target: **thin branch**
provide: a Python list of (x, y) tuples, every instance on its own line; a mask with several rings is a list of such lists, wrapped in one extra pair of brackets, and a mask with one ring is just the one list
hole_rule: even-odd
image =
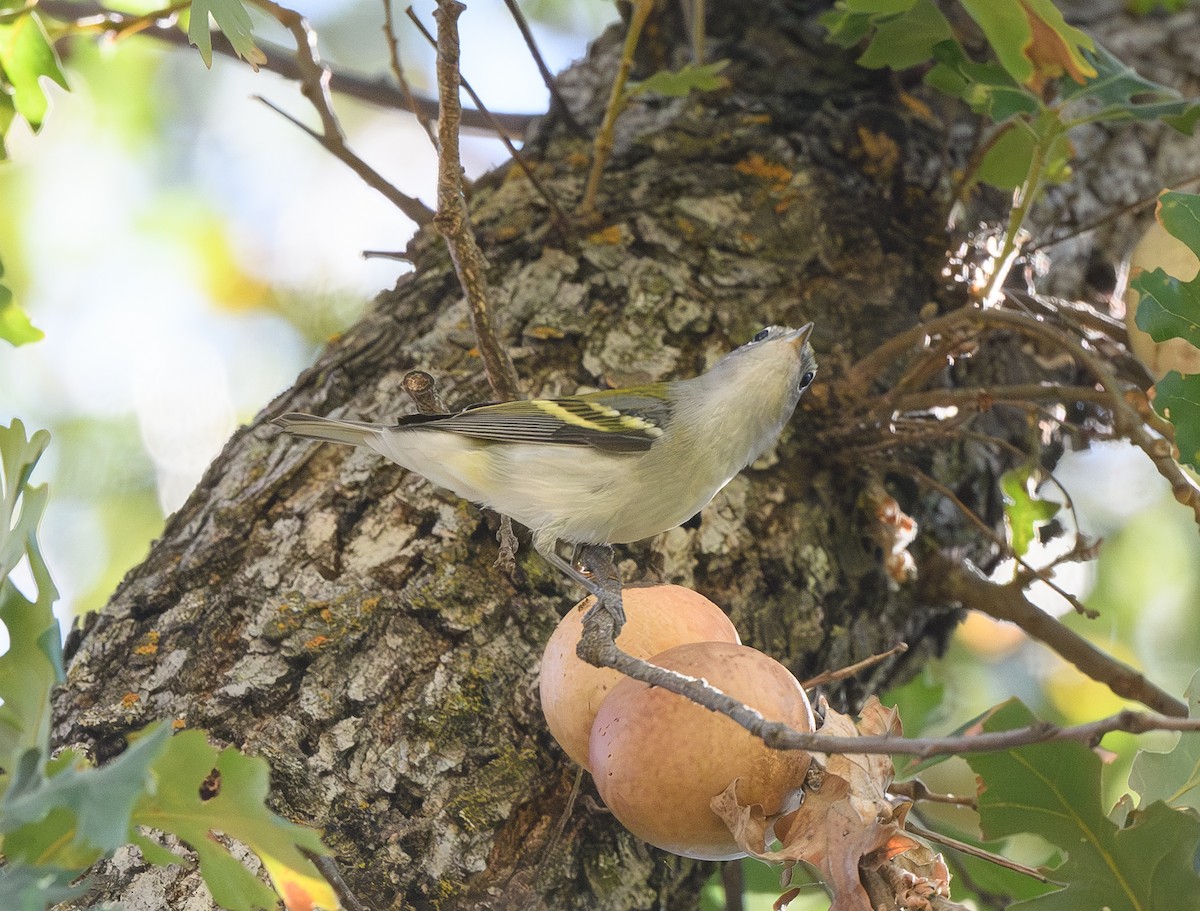
[[(350, 167), (363, 182), (378, 191), (402, 212), (420, 226), (428, 225), (434, 214), (417, 199), (401, 192), (353, 152), (346, 143), (344, 134), (333, 110), (329, 87), (330, 71), (321, 61), (317, 49), (317, 36), (305, 18), (293, 10), (281, 6), (271, 0), (250, 0), (254, 5), (265, 11), (291, 32), (296, 43), (296, 57), (302, 93), (318, 113), (322, 126), (320, 133), (305, 127), (301, 127), (337, 158)], [(279, 108), (259, 96), (260, 100), (295, 124), (300, 125), (296, 119), (286, 114)]]
[(575, 118), (565, 100), (558, 89), (553, 76), (540, 52), (526, 18), (514, 0), (505, 0), (506, 5), (525, 42), (551, 98), (550, 114), (560, 113), (567, 127), (579, 138), (587, 138), (586, 132)]
[(446, 410), (436, 386), (436, 382), (431, 375), (424, 371), (416, 370), (406, 374), (402, 381), (402, 387), (414, 402), (420, 414), (428, 415), (445, 414)]
[(360, 901), (345, 881), (334, 858), (326, 855), (318, 854), (301, 849), (332, 888), (345, 911), (370, 911), (370, 909)]
[(622, 53), (612, 86), (602, 122), (594, 141), (592, 163), (579, 211), (580, 218), (589, 219), (595, 214), (600, 179), (614, 144), (615, 122), (626, 103), (625, 89), (642, 29), (654, 5), (653, 0), (634, 0)]
[(411, 110), (428, 137), (435, 150), (437, 149), (437, 142), (432, 123), (436, 116), (436, 105), (427, 116), (419, 113), (416, 98), (406, 77), (399, 55), (399, 42), (395, 29), (392, 8), (392, 0), (382, 0), (384, 12), (383, 30), (388, 46), (390, 67)]
[[(1101, 227), (1127, 214), (1131, 214), (1156, 203), (1160, 194), (1156, 191), (1153, 195), (1147, 196), (1109, 212), (1104, 215), (1057, 235), (1045, 241), (1032, 243), (1026, 247), (1026, 255), (1048, 248)], [(1181, 180), (1168, 182), (1167, 186), (1178, 189), (1200, 180), (1200, 174), (1194, 174)]]
[[(521, 152), (516, 148), (500, 123), (493, 120), (492, 124), (497, 136), (504, 145), (517, 166), (530, 182), (534, 189), (545, 202), (550, 210), (551, 218), (557, 231), (565, 240), (569, 235), (570, 231), (566, 217), (554, 197), (529, 166)], [(488, 109), (466, 79), (459, 73), (459, 82), (477, 107), (487, 117), (491, 117)], [(437, 43), (435, 39), (420, 21), (411, 6), (406, 9), (406, 13), (421, 33), (436, 49)]]
[(438, 119), (439, 161), (437, 186), (438, 208), (433, 224), (445, 239), (461, 285), (465, 293), (472, 325), (489, 384), (500, 400), (512, 400), (519, 397), (519, 386), (515, 369), (508, 354), (498, 341), (493, 324), (485, 261), (470, 224), (463, 193), (462, 168), (459, 146), (459, 127), (461, 116), (459, 59), (460, 55), (457, 20), (466, 7), (457, 0), (439, 0), (434, 15), (438, 25), (437, 78), (440, 102)]
[(974, 810), (978, 810), (978, 801), (975, 797), (941, 793), (932, 791), (919, 779), (915, 778), (901, 782), (894, 782), (886, 788), (889, 794), (902, 797), (912, 801), (923, 801), (963, 807)]
[(985, 412), (995, 405), (1020, 404), (1035, 401), (1070, 402), (1087, 401), (1110, 406), (1112, 397), (1109, 392), (1093, 387), (1056, 385), (1032, 383), (990, 387), (933, 389), (901, 394), (889, 403), (888, 411), (928, 411), (934, 408), (953, 406)]
[[(1046, 340), (1068, 353), (1095, 378), (1107, 395), (1104, 404), (1112, 411), (1116, 433), (1126, 437), (1145, 452), (1160, 473), (1168, 482), (1176, 499), (1191, 508), (1196, 521), (1200, 524), (1200, 490), (1186, 475), (1172, 456), (1170, 439), (1154, 436), (1147, 427), (1147, 420), (1125, 397), (1125, 391), (1106, 362), (1077, 339), (1033, 316), (998, 307), (983, 309), (967, 306), (915, 326), (889, 339), (850, 367), (843, 384), (843, 395), (850, 399), (863, 398), (872, 383), (887, 369), (916, 345), (933, 337), (967, 331), (973, 324), (991, 328), (1001, 328)], [(1010, 290), (1008, 297), (1017, 303), (1026, 297)]]
[(1036, 569), (1022, 557), (981, 518), (974, 513), (951, 489), (915, 466), (900, 462), (889, 462), (880, 467), (887, 471), (896, 471), (907, 474), (917, 480), (922, 485), (937, 492), (953, 505), (987, 537), (991, 540), (1006, 557), (1014, 560), (1026, 572), (1025, 585), (1034, 580), (1041, 581), (1066, 601), (1078, 613), (1093, 620), (1099, 615), (1096, 611), (1086, 608), (1079, 599), (1050, 579), (1048, 571)]
[(905, 653), (908, 649), (908, 645), (902, 642), (885, 652), (873, 655), (867, 658), (843, 668), (823, 672), (802, 682), (802, 687), (807, 690), (854, 676), (894, 656)]
[(576, 651), (583, 660), (595, 666), (612, 668), (627, 676), (677, 694), (729, 718), (775, 749), (796, 749), (819, 753), (912, 755), (923, 758), (931, 756), (1005, 751), (1038, 743), (1064, 741), (1092, 743), (1108, 733), (1120, 731), (1137, 734), (1160, 730), (1179, 731), (1200, 731), (1200, 718), (1190, 719), (1127, 710), (1090, 723), (1065, 728), (1043, 721), (1028, 727), (956, 737), (910, 738), (887, 736), (844, 737), (797, 731), (782, 723), (765, 720), (760, 713), (712, 686), (706, 680), (671, 671), (634, 657), (617, 647), (613, 640), (613, 616), (606, 610), (593, 610), (584, 618), (582, 638)]
[(257, 100), (311, 137), (337, 158), (351, 168), (360, 179), (384, 196), (404, 214), (420, 226), (427, 224), (432, 220), (432, 212), (418, 200), (403, 194), (349, 149), (340, 138), (332, 140), (329, 135), (314, 130), (263, 96), (252, 96)]
[[(1073, 356), (1111, 395), (1108, 406), (1112, 412), (1117, 433), (1126, 436), (1145, 452), (1161, 475), (1167, 480), (1177, 501), (1191, 508), (1196, 522), (1200, 525), (1200, 489), (1184, 472), (1171, 453), (1171, 441), (1153, 436), (1147, 428), (1144, 419), (1127, 400), (1113, 372), (1104, 360), (1071, 337), (1030, 316), (1005, 310), (977, 311), (978, 317), (994, 325), (1003, 325), (1029, 335), (1035, 335), (1057, 344)], [(1011, 292), (1010, 297), (1019, 301), (1025, 296)]]
[[(428, 120), (437, 117), (437, 101), (416, 94), (410, 99), (396, 86), (383, 79), (371, 78), (330, 67), (330, 90), (387, 109), (409, 111)], [(38, 0), (37, 9), (63, 22), (72, 22), (112, 37), (119, 37), (129, 23), (146, 17), (112, 11), (86, 0)], [(261, 40), (257, 45), (267, 59), (261, 67), (287, 79), (300, 80), (301, 72), (292, 52)], [(159, 22), (139, 28), (140, 33), (163, 43), (182, 48), (190, 47), (187, 33), (168, 22)], [(513, 137), (522, 137), (536, 114), (504, 112), (493, 115)], [(468, 109), (463, 112), (462, 125), (465, 129), (490, 132), (493, 128), (480, 112)], [(236, 51), (221, 32), (213, 32), (212, 47), (215, 53), (234, 59), (239, 59)]]
[(997, 619), (1013, 622), (1031, 636), (1046, 644), (1088, 677), (1103, 683), (1119, 696), (1139, 702), (1165, 715), (1181, 717), (1187, 714), (1187, 706), (1149, 681), (1139, 672), (1102, 651), (1028, 600), (1020, 585), (1016, 583), (1001, 585), (991, 582), (952, 559), (934, 553), (923, 561), (921, 574), (926, 597), (962, 604), (981, 611)]
[(915, 824), (910, 820), (906, 820), (905, 829), (920, 837), (951, 848), (960, 852), (1017, 872), (1043, 883), (1049, 882), (1048, 878), (1035, 869), (973, 845)]

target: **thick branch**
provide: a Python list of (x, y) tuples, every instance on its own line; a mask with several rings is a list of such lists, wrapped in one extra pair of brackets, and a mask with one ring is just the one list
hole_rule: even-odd
[(1045, 643), (1086, 675), (1105, 684), (1118, 696), (1137, 701), (1168, 716), (1187, 717), (1187, 705), (1154, 685), (1140, 673), (1102, 651), (1029, 601), (1018, 583), (998, 585), (983, 578), (956, 561), (940, 555), (935, 555), (925, 560), (920, 575), (926, 588), (926, 597), (957, 603), (979, 610), (995, 618), (1012, 622), (1030, 635)]

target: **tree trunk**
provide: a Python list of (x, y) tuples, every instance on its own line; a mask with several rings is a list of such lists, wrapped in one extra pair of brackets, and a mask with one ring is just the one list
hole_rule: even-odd
[[(124, 734), (156, 718), (172, 718), (267, 759), (279, 812), (322, 829), (353, 891), (371, 909), (688, 909), (711, 868), (650, 849), (615, 824), (546, 731), (536, 698), (539, 652), (556, 622), (580, 594), (525, 548), (514, 580), (495, 567), (494, 523), (480, 511), (368, 452), (296, 442), (266, 423), (288, 409), (382, 421), (408, 410), (400, 379), (413, 368), (431, 372), (451, 407), (488, 398), (457, 281), (442, 240), (427, 230), (410, 247), (416, 268), (256, 419), (234, 436), (142, 565), (133, 570), (78, 646), (56, 706), (59, 742), (86, 742), (101, 759), (122, 747)], [(849, 705), (937, 653), (957, 615), (949, 606), (926, 603), (887, 576), (861, 496), (869, 475), (846, 461), (825, 436), (850, 406), (836, 395), (841, 368), (916, 321), (923, 307), (953, 304), (941, 282), (950, 191), (942, 125), (902, 102), (893, 76), (863, 70), (825, 41), (807, 3), (709, 3), (710, 59), (729, 58), (729, 90), (683, 99), (637, 98), (619, 119), (616, 152), (601, 181), (598, 224), (564, 238), (549, 222), (546, 206), (517, 169), (505, 168), (476, 184), (470, 203), (503, 333), (528, 394), (573, 393), (582, 387), (689, 376), (766, 324), (813, 321), (821, 374), (775, 451), (729, 484), (693, 526), (618, 551), (625, 580), (664, 579), (695, 587), (728, 610), (746, 641), (787, 663), (801, 678), (907, 641), (911, 651), (833, 694)], [(131, 853), (104, 867), (100, 896), (139, 909), (211, 907), (194, 869), (152, 869)], [(564, 208), (574, 207), (585, 182), (589, 147), (553, 122), (527, 145), (528, 161)], [(624, 36), (613, 29), (561, 83), (579, 119), (595, 127)], [(993, 459), (949, 449), (926, 466), (981, 514), (995, 519)], [(643, 40), (643, 74), (686, 61), (682, 29), (668, 21)], [(965, 538), (963, 518), (909, 493), (924, 533), (943, 541)]]

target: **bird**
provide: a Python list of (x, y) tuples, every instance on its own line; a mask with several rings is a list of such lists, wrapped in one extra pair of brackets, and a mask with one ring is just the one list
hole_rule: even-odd
[(393, 424), (369, 423), (290, 412), (272, 420), (285, 432), (303, 439), (365, 447), (469, 501), (507, 516), (531, 530), (534, 549), (554, 566), (604, 600), (593, 577), (558, 555), (559, 542), (578, 546), (627, 544), (649, 538), (678, 526), (700, 512), (729, 481), (775, 443), (816, 374), (817, 364), (810, 340), (812, 322), (796, 329), (770, 325), (697, 377), (561, 397), (474, 405), (452, 414), (409, 414)]

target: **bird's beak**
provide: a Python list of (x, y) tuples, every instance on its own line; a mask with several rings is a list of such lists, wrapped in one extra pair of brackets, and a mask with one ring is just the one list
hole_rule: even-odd
[(814, 327), (814, 323), (810, 322), (795, 331), (793, 338), (791, 339), (791, 343), (796, 350), (802, 350), (804, 346), (808, 341)]

